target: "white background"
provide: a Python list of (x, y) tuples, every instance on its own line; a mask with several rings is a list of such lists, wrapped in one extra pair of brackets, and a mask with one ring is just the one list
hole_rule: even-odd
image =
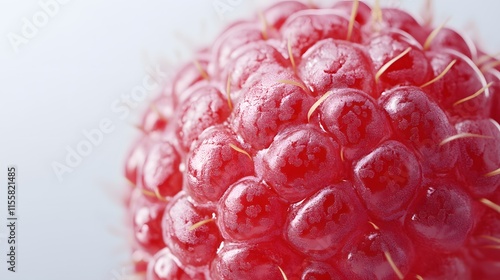
[[(122, 272), (127, 270), (128, 244), (123, 212), (120, 203), (120, 191), (127, 186), (122, 175), (124, 157), (137, 132), (133, 127), (147, 100), (124, 121), (111, 111), (110, 104), (142, 83), (149, 67), (159, 64), (169, 69), (189, 58), (189, 53), (211, 41), (224, 25), (234, 19), (248, 15), (267, 1), (233, 0), (228, 2), (242, 2), (219, 18), (214, 9), (212, 0), (181, 1), (165, 0), (134, 1), (102, 0), (69, 0), (27, 43), (20, 46), (17, 53), (9, 42), (8, 34), (13, 33), (20, 35), (24, 17), (30, 19), (41, 9), (37, 0), (0, 0), (0, 186), (0, 279), (23, 279), (126, 280)], [(483, 43), (490, 52), (500, 51), (500, 39), (498, 35), (500, 2), (492, 0), (470, 1), (435, 0), (435, 23), (439, 24), (451, 16), (449, 25), (465, 30)], [(10, 163), (18, 166), (18, 273), (6, 272), (6, 219), (6, 167)], [(113, 133), (105, 135), (103, 142), (94, 149), (73, 172), (65, 175), (60, 183), (51, 168), (52, 161), (65, 162), (66, 146), (74, 148), (83, 139), (82, 130), (96, 129), (103, 118), (110, 118), (116, 127)], [(419, 16), (424, 0), (380, 1), (385, 4), (404, 6)], [(225, 3), (229, 0), (218, 0)]]

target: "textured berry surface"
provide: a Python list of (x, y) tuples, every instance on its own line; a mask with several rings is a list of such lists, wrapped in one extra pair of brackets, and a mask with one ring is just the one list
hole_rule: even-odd
[(458, 32), (448, 27), (437, 28), (421, 23), (401, 9), (373, 7), (358, 1), (336, 1), (329, 6), (319, 7), (296, 1), (281, 1), (265, 9), (252, 19), (238, 21), (228, 26), (210, 47), (197, 52), (193, 62), (185, 64), (151, 104), (141, 121), (142, 136), (135, 142), (125, 165), (125, 176), (131, 184), (128, 205), (131, 228), (134, 238), (132, 258), (140, 278), (148, 280), (275, 279), (325, 280), (332, 279), (500, 279), (500, 145), (500, 63)]

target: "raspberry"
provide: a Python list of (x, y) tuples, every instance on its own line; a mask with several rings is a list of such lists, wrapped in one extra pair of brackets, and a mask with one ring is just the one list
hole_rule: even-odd
[(401, 9), (373, 7), (358, 1), (339, 1), (323, 8), (296, 1), (281, 1), (273, 4), (251, 19), (238, 21), (228, 26), (211, 46), (196, 53), (193, 61), (182, 66), (145, 113), (140, 125), (142, 134), (135, 143), (125, 163), (125, 176), (130, 183), (128, 207), (131, 227), (134, 237), (132, 258), (141, 280), (257, 279), (497, 279), (500, 275), (500, 115), (500, 62), (455, 30), (443, 26), (436, 28), (422, 24)]
[[(500, 71), (499, 71), (495, 69), (487, 69), (485, 73), (484, 73), (486, 80), (489, 83), (487, 84), (492, 83), (490, 89), (489, 87), (489, 91), (491, 98), (490, 118), (494, 119), (496, 122), (500, 122), (500, 110), (494, 110), (500, 106), (500, 99), (499, 95), (500, 91)], [(494, 63), (496, 62), (492, 62), (490, 63)]]

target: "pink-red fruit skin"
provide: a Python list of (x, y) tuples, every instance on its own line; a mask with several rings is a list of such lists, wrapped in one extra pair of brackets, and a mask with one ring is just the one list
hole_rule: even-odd
[(500, 280), (500, 61), (458, 31), (448, 26), (436, 27), (419, 21), (402, 9), (371, 6), (362, 1), (340, 0), (321, 6), (313, 1), (275, 1), (250, 17), (228, 24), (210, 45), (198, 51), (163, 84), (160, 95), (152, 99), (139, 123), (140, 135), (126, 158), (125, 175), (129, 185), (126, 206), (131, 236), (132, 259), (139, 280), (242, 280), (423, 279)]

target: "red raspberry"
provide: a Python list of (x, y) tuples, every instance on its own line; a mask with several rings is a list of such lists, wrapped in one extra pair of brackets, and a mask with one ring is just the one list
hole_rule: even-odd
[(183, 66), (152, 103), (141, 121), (142, 134), (127, 158), (125, 176), (135, 188), (129, 191), (129, 216), (134, 238), (132, 256), (136, 269), (146, 280), (231, 279), (499, 279), (500, 272), (500, 126), (495, 120), (500, 120), (500, 62), (475, 46), (470, 40), (449, 28), (431, 29), (400, 9), (382, 9), (357, 1), (338, 1), (324, 9), (296, 1), (284, 1), (273, 4), (251, 19), (237, 22), (227, 27), (211, 46), (196, 53), (194, 61)]
[(259, 26), (253, 23), (242, 22), (234, 25), (229, 28), (224, 32), (221, 35), (214, 44), (212, 54), (212, 61), (213, 65), (209, 65), (212, 67), (210, 73), (217, 77), (221, 74), (217, 72), (224, 69), (227, 65), (229, 61), (235, 57), (234, 53), (239, 47), (243, 47), (248, 43), (260, 41), (264, 39), (262, 31)]
[[(486, 80), (487, 84), (492, 83), (491, 88), (490, 86), (489, 91), (491, 98), (490, 104), (491, 108), (490, 113), (490, 118), (494, 119), (496, 122), (500, 122), (500, 110), (494, 109), (499, 107), (500, 105), (500, 72), (496, 69), (487, 69), (485, 73), (484, 73)], [(490, 63), (495, 63), (495, 61), (494, 61)]]
[(471, 279), (472, 277), (471, 271), (463, 257), (455, 254), (451, 255), (443, 254), (436, 255), (432, 255), (427, 258), (422, 258), (420, 262), (416, 264), (414, 269), (416, 274), (421, 276), (424, 279), (431, 279), (435, 280), (444, 279)]

